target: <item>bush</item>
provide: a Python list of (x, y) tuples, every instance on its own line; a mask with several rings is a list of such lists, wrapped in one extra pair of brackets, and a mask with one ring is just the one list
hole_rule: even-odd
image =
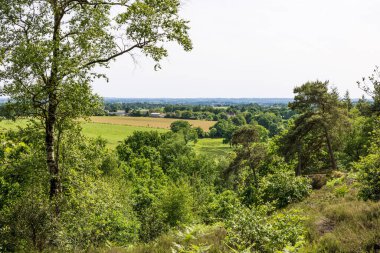
[(362, 199), (367, 200), (371, 200), (380, 201), (380, 156), (378, 153), (374, 153), (367, 156), (363, 158), (357, 163), (353, 166), (359, 171), (359, 175), (358, 179), (360, 183), (360, 188), (359, 195)]
[(207, 133), (200, 127), (198, 127), (194, 128), (194, 129), (197, 134), (198, 138), (205, 138), (207, 137)]
[(184, 183), (178, 186), (170, 184), (166, 187), (163, 190), (160, 194), (158, 201), (157, 206), (163, 212), (164, 216), (164, 222), (170, 226), (170, 227), (174, 227), (179, 225), (188, 223), (192, 217), (192, 206), (193, 206), (191, 193), (190, 192), (190, 187)]
[(294, 176), (293, 172), (281, 170), (273, 174), (270, 174), (262, 179), (260, 185), (260, 190), (262, 198), (262, 201), (272, 203), (278, 208), (284, 207), (291, 203), (299, 202), (309, 195), (311, 190), (310, 180), (304, 177), (298, 177)]
[(336, 197), (345, 197), (348, 192), (349, 192), (349, 189), (347, 185), (344, 185), (340, 186), (334, 189), (334, 193)]
[(177, 227), (189, 223), (192, 218), (192, 211), (193, 203), (190, 188), (187, 184), (183, 183), (178, 186), (170, 182), (168, 185), (162, 186), (151, 193), (150, 190), (145, 187), (137, 187), (134, 194), (134, 210), (138, 217), (141, 227), (139, 233), (140, 240), (144, 242), (152, 241), (162, 234), (168, 232), (170, 228)]
[(327, 184), (327, 176), (324, 174), (314, 174), (309, 176), (311, 180), (311, 184), (312, 188), (313, 189), (317, 190), (320, 189)]
[(222, 220), (220, 221), (226, 220), (231, 218), (234, 213), (236, 208), (240, 206), (239, 198), (238, 197), (236, 193), (230, 190), (226, 190), (226, 191), (216, 195), (214, 200), (209, 206), (209, 212), (213, 217), (215, 219)]
[(244, 251), (249, 252), (272, 252), (285, 250), (285, 248), (299, 248), (302, 244), (305, 231), (302, 222), (303, 218), (298, 215), (296, 211), (288, 211), (285, 213), (275, 213), (270, 215), (272, 209), (266, 206), (261, 206), (259, 207), (250, 209), (248, 208), (240, 208), (235, 210), (235, 214), (231, 219), (227, 221), (227, 244), (232, 248), (240, 252)]
[(50, 217), (51, 212), (47, 196), (43, 196), (39, 189), (33, 189), (21, 197), (13, 200), (11, 204), (1, 210), (0, 211), (0, 252), (27, 252), (32, 250), (41, 251), (47, 246), (49, 240), (54, 239), (55, 232), (53, 229)]
[(139, 223), (133, 212), (131, 203), (129, 203), (130, 196), (125, 184), (112, 179), (102, 178), (94, 179), (90, 177), (82, 177), (83, 181), (75, 180), (76, 187), (68, 189), (67, 203), (62, 208), (59, 220), (60, 223), (59, 236), (56, 244), (61, 248), (70, 251), (76, 249), (87, 249), (93, 247), (102, 247), (108, 243), (120, 246), (135, 242), (138, 240)]

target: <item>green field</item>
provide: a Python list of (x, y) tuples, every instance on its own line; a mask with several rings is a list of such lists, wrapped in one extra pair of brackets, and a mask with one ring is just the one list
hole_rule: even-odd
[(8, 120), (0, 120), (0, 132), (3, 132), (9, 130), (15, 130), (19, 127), (26, 127), (27, 123), (27, 120), (19, 120), (16, 122)]
[(220, 156), (224, 156), (228, 155), (228, 153), (232, 151), (232, 150), (229, 145), (225, 144), (223, 144), (222, 139), (211, 139), (208, 138), (204, 139), (199, 139), (197, 143), (193, 146), (198, 153), (205, 154), (215, 157)]
[(92, 138), (101, 137), (107, 140), (108, 143), (111, 148), (115, 148), (121, 141), (125, 139), (136, 131), (151, 131), (166, 132), (169, 130), (159, 128), (155, 128), (141, 127), (131, 126), (119, 125), (99, 123), (82, 123), (83, 134), (88, 137)]
[[(114, 124), (82, 122), (83, 134), (88, 137), (93, 138), (101, 137), (107, 141), (110, 148), (115, 148), (120, 142), (126, 138), (131, 135), (136, 131), (150, 131), (167, 132), (167, 129), (136, 126), (118, 125)], [(227, 145), (222, 143), (222, 139), (199, 139), (197, 143), (193, 146), (198, 153), (206, 154), (214, 157), (217, 156), (224, 156), (228, 154), (232, 149)], [(15, 130), (19, 127), (25, 127), (27, 124), (27, 120), (19, 120), (16, 122), (6, 120), (2, 120), (0, 123), (0, 132), (8, 130)]]
[[(82, 125), (83, 134), (87, 137), (94, 138), (101, 137), (107, 141), (110, 148), (115, 148), (118, 144), (120, 142), (126, 138), (131, 135), (136, 131), (150, 131), (167, 132), (167, 129), (155, 128), (143, 127), (120, 125), (100, 123), (96, 123), (84, 122)], [(19, 127), (25, 127), (27, 124), (27, 120), (18, 120), (15, 122), (7, 120), (2, 120), (0, 123), (0, 132), (8, 130), (15, 130)]]

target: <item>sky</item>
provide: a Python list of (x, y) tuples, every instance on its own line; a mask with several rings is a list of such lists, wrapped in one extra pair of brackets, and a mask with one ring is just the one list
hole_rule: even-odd
[(124, 56), (111, 64), (111, 68), (104, 71), (109, 76), (109, 82), (102, 80), (95, 81), (93, 87), (95, 92), (105, 97), (154, 98), (210, 98), (214, 97), (229, 98), (264, 98), (293, 97), (293, 88), (308, 81), (319, 80), (327, 80), (343, 94), (347, 89), (353, 98), (360, 97), (363, 93), (357, 86), (356, 82), (364, 76), (370, 75), (376, 65), (380, 65), (380, 0), (194, 0), (184, 0), (180, 15), (189, 20), (191, 29), (190, 34), (195, 48), (190, 52), (184, 52), (178, 45), (169, 45), (169, 57), (162, 61), (162, 70), (154, 71), (154, 62), (137, 53), (137, 64), (128, 56)]

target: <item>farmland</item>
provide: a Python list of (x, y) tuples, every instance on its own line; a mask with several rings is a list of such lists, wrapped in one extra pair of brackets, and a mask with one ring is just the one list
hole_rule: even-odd
[[(83, 133), (86, 137), (93, 138), (101, 137), (106, 140), (109, 148), (114, 149), (123, 140), (131, 135), (136, 131), (156, 131), (163, 133), (167, 131), (170, 126), (170, 123), (174, 121), (173, 119), (140, 118), (114, 117), (92, 117), (90, 122), (82, 122), (82, 127)], [(225, 144), (222, 144), (222, 139), (199, 139), (197, 143), (194, 146), (195, 150), (199, 153), (215, 156), (225, 155), (231, 150), (229, 146)], [(23, 127), (27, 126), (27, 120), (23, 119), (15, 122), (7, 120), (0, 121), (0, 131), (11, 130), (15, 130), (19, 127)], [(194, 120), (190, 122), (196, 126), (202, 126), (204, 127), (213, 122), (207, 121), (200, 121)]]
[[(102, 123), (86, 122), (82, 124), (83, 134), (88, 137), (93, 138), (101, 137), (107, 140), (108, 145), (110, 148), (114, 148), (123, 140), (131, 135), (136, 131), (157, 131), (161, 133), (167, 132), (169, 130), (162, 128), (155, 127), (134, 126), (111, 123)], [(221, 138), (213, 139), (205, 138), (207, 139), (199, 139), (195, 145), (193, 143), (196, 152), (202, 154), (206, 154), (214, 157), (226, 155), (231, 149), (229, 145), (223, 144)], [(145, 121), (139, 121), (142, 122), (148, 122), (154, 124), (154, 120), (149, 120)], [(156, 125), (161, 125), (164, 123), (160, 122)], [(113, 119), (115, 117), (104, 117)]]
[[(95, 123), (102, 123), (118, 125), (124, 125), (138, 127), (147, 127), (156, 128), (169, 129), (171, 123), (178, 119), (160, 118), (136, 117), (129, 117), (111, 116), (113, 117), (107, 116), (98, 116), (96, 117), (91, 117), (91, 121)], [(203, 130), (208, 131), (210, 127), (217, 123), (213, 121), (197, 120), (186, 120), (194, 127), (201, 127)]]

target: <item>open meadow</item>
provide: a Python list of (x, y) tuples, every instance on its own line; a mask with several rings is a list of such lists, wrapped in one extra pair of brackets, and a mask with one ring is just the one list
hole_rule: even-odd
[[(94, 138), (100, 137), (106, 140), (109, 148), (114, 149), (117, 145), (136, 131), (157, 131), (161, 133), (167, 132), (170, 127), (171, 122), (176, 121), (172, 119), (128, 117), (92, 117), (90, 122), (82, 122), (82, 130), (85, 137)], [(231, 150), (230, 145), (223, 144), (221, 138), (212, 139), (206, 138), (208, 139), (199, 139), (198, 141), (194, 146), (195, 150), (199, 153), (210, 155), (214, 157), (217, 156), (226, 156)], [(0, 133), (9, 130), (15, 130), (19, 127), (26, 127), (28, 121), (24, 119), (21, 119), (16, 121), (4, 120), (0, 121)], [(211, 123), (215, 122), (207, 121), (194, 120), (190, 122), (196, 126), (201, 126), (205, 127)]]
[(82, 129), (83, 133), (86, 137), (95, 138), (100, 137), (106, 140), (110, 148), (115, 148), (122, 141), (131, 135), (136, 131), (152, 131), (165, 132), (169, 130), (160, 128), (144, 127), (140, 126), (136, 126), (120, 125), (114, 124), (98, 123), (86, 122), (82, 124)]
[(219, 138), (212, 139), (210, 138), (207, 138), (203, 139), (199, 139), (197, 143), (193, 145), (195, 149), (199, 154), (205, 154), (210, 156), (215, 157), (227, 156), (232, 150), (232, 148), (227, 144), (223, 144), (223, 139)]

